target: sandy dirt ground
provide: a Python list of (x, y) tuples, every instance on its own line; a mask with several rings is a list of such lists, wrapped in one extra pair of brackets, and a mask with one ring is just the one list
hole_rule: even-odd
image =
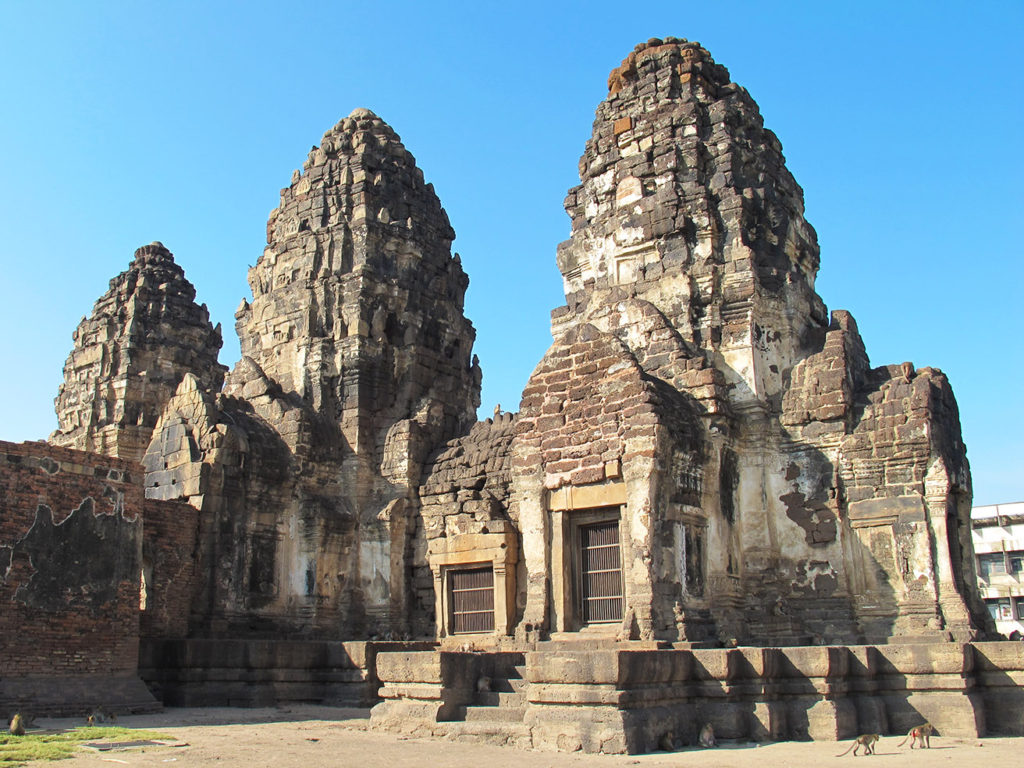
[[(639, 755), (589, 755), (517, 750), (512, 748), (429, 739), (413, 739), (369, 730), (366, 711), (302, 705), (276, 709), (172, 708), (158, 714), (120, 718), (119, 726), (156, 729), (172, 738), (177, 746), (147, 746), (105, 751), (83, 748), (74, 758), (56, 763), (30, 762), (32, 767), (55, 766), (62, 768), (113, 768), (121, 765), (157, 768), (194, 768), (205, 765), (220, 768), (304, 768), (337, 766), (347, 768), (553, 768), (562, 766), (599, 768), (684, 766), (698, 768), (813, 768), (851, 763), (853, 756), (837, 757), (850, 743), (819, 743), (726, 744), (719, 748)], [(883, 737), (870, 763), (885, 768), (905, 766), (955, 766), (959, 768), (1008, 768), (1024, 764), (1024, 738), (961, 739), (933, 737), (931, 750), (909, 750), (907, 746), (896, 748), (902, 737)], [(73, 719), (39, 719), (37, 727), (46, 729), (67, 728), (85, 724)]]

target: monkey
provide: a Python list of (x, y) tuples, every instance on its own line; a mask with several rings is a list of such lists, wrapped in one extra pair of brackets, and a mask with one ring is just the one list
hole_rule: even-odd
[(906, 738), (897, 745), (899, 747), (906, 743), (909, 738), (911, 741), (910, 748), (913, 749), (915, 742), (920, 741), (920, 748), (930, 748), (930, 736), (934, 734), (936, 728), (927, 722), (913, 728), (908, 733)]
[(862, 734), (855, 739), (849, 748), (838, 756), (843, 756), (847, 754), (852, 750), (854, 756), (857, 756), (857, 751), (862, 745), (864, 748), (864, 755), (874, 754), (875, 745), (881, 737), (877, 734)]
[(675, 751), (675, 737), (673, 731), (670, 730), (664, 733), (659, 740), (658, 744), (660, 750), (667, 752), (671, 752)]
[(91, 727), (106, 723), (114, 724), (117, 720), (116, 715), (111, 712), (107, 712), (104, 708), (97, 706), (87, 717), (87, 725)]
[(901, 364), (901, 371), (903, 378), (906, 383), (909, 383), (912, 379), (914, 375), (915, 371), (913, 364), (910, 362), (905, 362)]
[(26, 731), (35, 727), (35, 716), (22, 711), (15, 714), (20, 718), (21, 724)]
[(20, 736), (25, 736), (25, 725), (26, 727), (25, 719), (21, 713), (16, 713), (10, 722), (9, 727), (9, 731), (11, 735)]
[(481, 674), (476, 683), (476, 691), (480, 693), (490, 692), (492, 689), (492, 681), (490, 677)]
[(699, 734), (698, 742), (701, 747), (707, 748), (718, 747), (717, 743), (711, 723), (706, 723), (702, 728)]

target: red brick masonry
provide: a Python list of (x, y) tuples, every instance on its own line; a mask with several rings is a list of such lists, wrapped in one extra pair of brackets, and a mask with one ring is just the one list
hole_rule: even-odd
[(143, 492), (141, 467), (135, 463), (36, 442), (17, 444), (0, 441), (0, 664), (4, 677), (134, 674), (137, 668), (139, 624), (139, 568), (141, 557)]

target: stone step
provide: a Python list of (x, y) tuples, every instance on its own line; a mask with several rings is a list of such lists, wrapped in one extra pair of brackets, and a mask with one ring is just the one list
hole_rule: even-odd
[(594, 633), (590, 634), (582, 632), (551, 633), (550, 639), (537, 643), (536, 652), (560, 652), (575, 651), (579, 652), (609, 650), (653, 650), (668, 647), (668, 643), (656, 640), (642, 640), (620, 641), (612, 635)]
[(501, 692), (516, 693), (521, 692), (528, 686), (528, 682), (524, 679), (516, 677), (508, 678), (492, 678), (490, 682), (490, 692)]
[(483, 692), (506, 692), (511, 693), (521, 691), (527, 685), (527, 681), (517, 678), (491, 678), (489, 682), (489, 686), (488, 690)]
[(525, 714), (525, 707), (472, 706), (471, 706), (465, 708), (463, 722), (489, 722), (498, 723), (523, 722)]
[(472, 721), (470, 722), (450, 722), (444, 724), (446, 735), (450, 738), (462, 741), (515, 747), (521, 749), (533, 749), (532, 733), (530, 727), (522, 723), (516, 722), (490, 722)]
[(489, 660), (490, 662), (487, 666), (490, 675), (495, 679), (512, 678), (517, 676), (517, 668), (525, 665), (525, 658), (523, 654), (519, 653), (502, 653), (492, 655)]
[(525, 706), (527, 699), (526, 694), (522, 692), (490, 691), (492, 692), (480, 692), (476, 694), (473, 706), (494, 707), (516, 707)]
[(814, 638), (810, 635), (776, 635), (762, 641), (750, 644), (753, 647), (775, 648), (812, 646)]

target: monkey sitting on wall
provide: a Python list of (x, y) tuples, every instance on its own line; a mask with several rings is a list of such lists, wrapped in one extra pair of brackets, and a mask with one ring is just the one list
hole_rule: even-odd
[(658, 744), (660, 751), (671, 752), (676, 751), (677, 745), (675, 735), (673, 731), (669, 730), (660, 737)]

